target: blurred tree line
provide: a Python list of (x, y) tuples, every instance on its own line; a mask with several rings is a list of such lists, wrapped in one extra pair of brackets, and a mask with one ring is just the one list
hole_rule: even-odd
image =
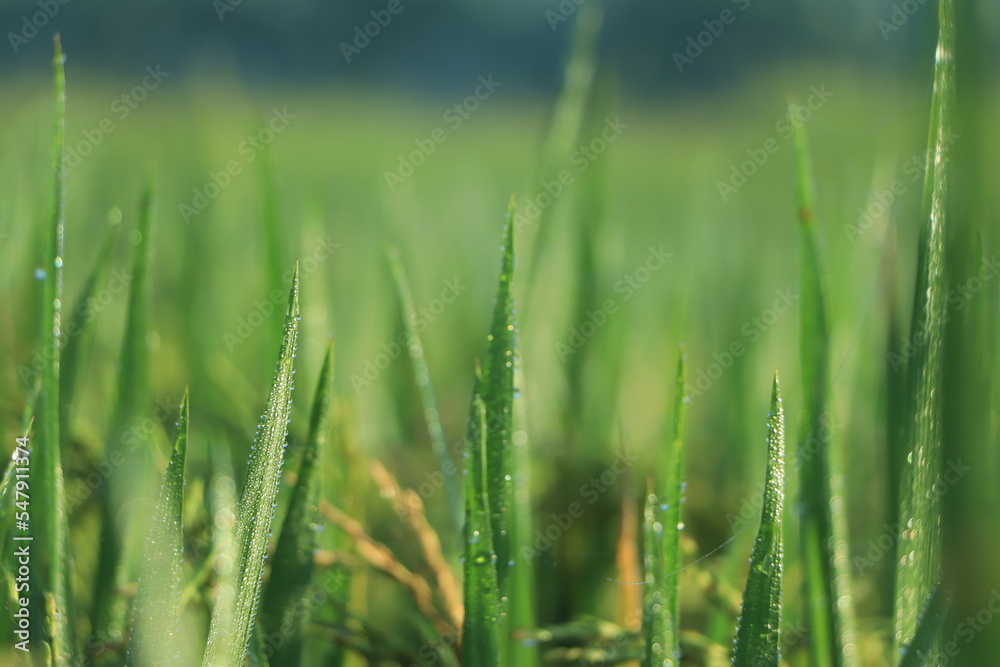
[[(128, 76), (153, 63), (172, 71), (235, 72), (245, 80), (263, 82), (359, 82), (433, 92), (462, 89), (477, 76), (489, 73), (522, 89), (548, 91), (558, 85), (559, 68), (579, 5), (596, 0), (381, 0), (256, 2), (249, 0), (165, 0), (85, 2), (81, 0), (6, 0), (0, 7), (4, 44), (0, 49), (0, 76), (47, 67), (51, 35), (58, 29), (74, 66)], [(623, 85), (632, 95), (653, 96), (723, 83), (776, 60), (795, 62), (804, 58), (840, 59), (861, 65), (905, 69), (915, 62), (928, 66), (915, 56), (933, 49), (936, 3), (926, 0), (842, 0), (833, 3), (808, 0), (617, 0), (606, 3), (602, 48), (604, 60), (617, 68)], [(886, 31), (893, 17), (905, 19), (899, 30)], [(983, 3), (990, 14), (997, 15), (996, 3)]]

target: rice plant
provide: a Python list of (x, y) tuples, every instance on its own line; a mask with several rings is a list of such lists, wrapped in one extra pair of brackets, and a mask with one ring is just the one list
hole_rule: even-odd
[[(75, 100), (59, 38), (54, 43), (54, 89), (44, 96), (55, 125), (43, 188), (18, 175), (0, 187), (0, 336), (6, 342), (0, 403), (6, 461), (0, 486), (0, 665), (532, 666), (537, 665), (745, 666), (990, 664), (995, 655), (995, 536), (997, 452), (995, 231), (988, 225), (997, 197), (985, 185), (996, 134), (967, 107), (980, 103), (985, 119), (997, 102), (972, 98), (959, 84), (977, 80), (967, 58), (982, 33), (973, 8), (939, 0), (927, 144), (922, 158), (895, 167), (923, 176), (923, 194), (908, 200), (903, 179), (875, 193), (884, 245), (836, 233), (859, 197), (859, 164), (877, 160), (844, 137), (843, 125), (863, 136), (876, 113), (866, 88), (843, 74), (830, 116), (807, 127), (795, 102), (782, 109), (789, 149), (775, 139), (727, 207), (700, 197), (718, 158), (743, 137), (720, 121), (730, 111), (645, 113), (619, 93), (602, 47), (603, 8), (594, 3), (551, 18), (553, 30), (572, 17), (562, 84), (530, 165), (519, 148), (537, 108), (496, 124), (499, 140), (473, 130), (438, 140), (392, 202), (403, 224), (386, 251), (377, 222), (385, 194), (364, 184), (382, 155), (397, 155), (384, 124), (344, 150), (323, 151), (372, 120), (354, 113), (346, 131), (313, 112), (330, 101), (301, 98), (304, 133), (285, 148), (256, 147), (243, 182), (227, 162), (228, 179), (189, 225), (173, 205), (231, 136), (232, 111), (203, 110), (211, 139), (188, 155), (170, 128), (198, 133), (198, 114), (156, 119), (169, 151), (150, 138), (68, 170), (68, 147), (77, 156)], [(38, 146), (4, 136), (0, 172), (35, 174)], [(508, 191), (528, 177), (550, 202), (529, 218)], [(601, 133), (620, 109), (630, 133), (619, 142)], [(767, 86), (734, 96), (779, 107)], [(895, 293), (913, 285), (912, 307), (898, 308)], [(651, 148), (668, 135), (682, 159)], [(150, 153), (155, 179), (134, 168)], [(906, 143), (909, 124), (883, 141)], [(80, 123), (94, 110), (80, 93)], [(425, 234), (430, 219), (449, 235)], [(736, 39), (737, 26), (712, 38)]]

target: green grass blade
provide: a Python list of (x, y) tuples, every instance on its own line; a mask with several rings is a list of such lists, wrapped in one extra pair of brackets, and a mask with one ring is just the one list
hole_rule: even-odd
[(684, 361), (683, 352), (678, 361), (675, 384), (673, 427), (662, 457), (655, 493), (647, 496), (645, 533), (646, 545), (646, 585), (644, 605), (645, 650), (643, 663), (644, 667), (660, 666), (675, 667), (680, 663), (679, 632), (679, 577), (681, 554), (680, 547), (682, 495), (683, 437), (685, 404)]
[(235, 524), (238, 501), (230, 450), (227, 446), (210, 439), (208, 443), (212, 469), (209, 490), (211, 525), (211, 554), (210, 558), (216, 579), (214, 594), (215, 601), (212, 613), (212, 627), (221, 638), (231, 638), (235, 621), (235, 591), (236, 573), (233, 566), (236, 561)]
[(137, 231), (138, 242), (134, 251), (126, 328), (122, 342), (118, 406), (120, 424), (127, 424), (138, 418), (145, 416), (151, 405), (149, 332), (151, 313), (151, 277), (153, 246), (154, 188), (152, 181), (148, 179), (142, 193)]
[(284, 288), (283, 277), (287, 263), (285, 248), (286, 244), (279, 218), (275, 181), (268, 154), (264, 152), (259, 163), (259, 185), (263, 239), (263, 244), (267, 254), (268, 280), (269, 294), (274, 290), (280, 290)]
[(33, 446), (33, 458), (30, 475), (34, 537), (32, 548), (33, 568), (38, 584), (32, 587), (32, 617), (37, 620), (32, 625), (34, 651), (43, 651), (40, 641), (45, 643), (55, 665), (75, 664), (75, 650), (69, 606), (68, 561), (68, 530), (60, 444), (60, 370), (58, 361), (61, 329), (62, 265), (65, 200), (65, 89), (64, 58), (58, 35), (55, 41), (54, 69), (56, 105), (53, 165), (53, 209), (42, 266), (45, 273), (42, 288), (42, 355), (46, 361), (42, 369), (38, 404), (37, 439)]
[(767, 436), (768, 450), (767, 475), (763, 498), (761, 523), (752, 552), (750, 570), (744, 593), (737, 633), (733, 663), (738, 667), (780, 666), (780, 630), (782, 609), (783, 553), (782, 527), (785, 490), (785, 448), (784, 415), (776, 373), (773, 384)]
[(426, 424), (432, 447), (445, 481), (445, 489), (449, 506), (456, 526), (461, 525), (462, 503), (455, 472), (456, 468), (450, 458), (440, 419), (440, 413), (424, 352), (424, 348), (415, 325), (418, 319), (408, 279), (398, 249), (391, 247), (386, 252), (395, 284), (405, 330), (407, 335), (409, 353), (412, 360)]
[(69, 412), (72, 407), (78, 375), (84, 360), (86, 344), (97, 320), (97, 312), (92, 305), (97, 285), (107, 273), (120, 226), (117, 225), (108, 230), (95, 263), (83, 287), (64, 334), (64, 344), (60, 359), (61, 373), (61, 431), (65, 433), (68, 425)]
[(491, 526), (492, 517), (488, 499), (488, 441), (486, 407), (477, 391), (473, 398), (467, 442), (468, 451), (466, 475), (464, 581), (464, 613), (462, 647), (464, 665), (471, 667), (495, 667), (502, 664), (502, 633), (496, 562), (498, 557), (494, 550)]
[[(150, 179), (144, 187), (140, 202), (136, 244), (133, 254), (128, 308), (121, 349), (118, 379), (118, 399), (111, 425), (106, 457), (123, 462), (118, 474), (112, 476), (101, 490), (104, 497), (104, 513), (95, 596), (94, 627), (89, 645), (96, 648), (95, 654), (104, 656), (101, 664), (112, 664), (115, 659), (105, 653), (117, 655), (122, 645), (126, 631), (128, 611), (127, 599), (120, 593), (125, 590), (134, 568), (137, 551), (133, 543), (137, 523), (135, 512), (138, 506), (129, 503), (154, 483), (151, 475), (152, 449), (151, 433), (139, 425), (147, 418), (152, 405), (152, 391), (150, 383), (151, 352), (149, 343), (152, 263), (153, 185)], [(121, 512), (128, 505), (129, 511)]]
[(949, 602), (947, 593), (943, 585), (939, 584), (933, 588), (919, 620), (915, 633), (909, 645), (904, 649), (900, 667), (923, 667), (929, 663), (936, 643), (940, 635), (948, 610)]
[[(508, 657), (507, 664), (523, 667), (536, 667), (539, 663), (539, 651), (536, 645), (522, 639), (537, 628), (535, 557), (529, 557), (534, 547), (530, 450), (527, 434), (523, 431), (524, 438), (515, 438), (512, 443), (513, 519), (511, 523), (511, 559), (515, 564), (510, 572), (509, 603), (507, 610), (509, 621), (509, 642), (506, 648)], [(526, 399), (522, 393), (518, 393), (514, 401), (514, 424), (526, 423)], [(523, 370), (520, 364), (515, 364), (515, 387), (523, 387)]]
[(267, 637), (280, 636), (281, 642), (276, 642), (271, 656), (277, 665), (300, 665), (311, 602), (309, 596), (314, 570), (314, 553), (318, 547), (317, 532), (320, 468), (318, 460), (326, 446), (331, 424), (333, 401), (333, 348), (331, 343), (324, 359), (312, 407), (309, 429), (295, 487), (292, 494), (275, 551), (261, 613), (261, 626)]
[[(289, 259), (285, 231), (280, 221), (275, 181), (269, 151), (262, 151), (259, 157), (258, 190), (260, 196), (261, 218), (262, 246), (266, 255), (267, 279), (267, 294), (280, 293), (286, 289), (287, 284), (283, 278)], [(271, 336), (269, 344), (278, 345), (280, 334), (274, 327), (266, 327)]]
[(130, 665), (145, 666), (179, 661), (180, 644), (178, 634), (183, 563), (183, 519), (184, 471), (187, 448), (189, 416), (189, 396), (186, 390), (180, 408), (173, 450), (164, 475), (157, 504), (154, 510), (141, 568), (137, 593), (134, 608), (133, 629), (130, 641)]
[[(898, 662), (902, 657), (902, 650), (914, 640), (924, 603), (937, 583), (941, 565), (941, 497), (932, 491), (942, 465), (942, 418), (941, 401), (943, 333), (946, 321), (947, 289), (944, 266), (945, 216), (950, 138), (952, 129), (951, 106), (954, 84), (954, 10), (951, 0), (941, 0), (939, 7), (939, 36), (936, 54), (930, 130), (924, 188), (921, 261), (917, 283), (926, 287), (916, 295), (911, 341), (923, 341), (907, 367), (914, 419), (910, 432), (899, 523), (907, 528), (899, 538), (896, 578), (894, 653)], [(933, 650), (929, 660), (937, 662)]]
[(516, 359), (516, 328), (512, 285), (514, 270), (514, 199), (510, 203), (505, 229), (498, 289), (486, 353), (481, 394), (486, 410), (486, 484), (491, 516), (491, 527), (496, 555), (497, 580), (502, 599), (508, 595), (507, 581), (511, 562), (510, 536), (512, 516), (512, 467), (511, 440), (513, 424), (514, 374)]
[(244, 486), (239, 501), (235, 528), (236, 558), (233, 568), (236, 576), (233, 625), (229, 633), (223, 632), (227, 609), (214, 609), (204, 664), (208, 667), (242, 667), (245, 661), (254, 624), (281, 472), (287, 427), (290, 415), (294, 364), (299, 322), (299, 272), (296, 264), (285, 321), (283, 339), (266, 408), (261, 418), (249, 458)]
[[(570, 52), (563, 75), (562, 88), (553, 110), (552, 119), (542, 150), (540, 180), (550, 181), (563, 169), (583, 126), (588, 99), (590, 98), (596, 69), (600, 32), (603, 21), (603, 9), (600, 2), (587, 2), (577, 13)], [(536, 221), (538, 229), (531, 257), (528, 286), (537, 284), (538, 272), (551, 251), (552, 225), (542, 220), (551, 217), (541, 213)]]
[(812, 630), (812, 655), (814, 664), (850, 667), (855, 664), (856, 646), (847, 541), (847, 520), (842, 488), (840, 442), (829, 438), (825, 424), (828, 399), (830, 345), (820, 259), (816, 241), (814, 201), (810, 159), (805, 131), (797, 125), (795, 136), (797, 163), (797, 193), (801, 257), (800, 361), (802, 372), (805, 411), (800, 432), (799, 448), (802, 473), (801, 496), (802, 508), (802, 534), (808, 616)]

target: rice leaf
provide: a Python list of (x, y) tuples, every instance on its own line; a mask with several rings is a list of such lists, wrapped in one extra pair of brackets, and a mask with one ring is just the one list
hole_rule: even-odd
[[(550, 181), (564, 168), (583, 125), (588, 100), (591, 95), (598, 54), (600, 32), (603, 21), (603, 8), (600, 2), (586, 2), (578, 11), (574, 24), (572, 42), (563, 77), (562, 87), (554, 108), (550, 125), (544, 142), (538, 180)], [(528, 286), (537, 284), (538, 271), (551, 250), (552, 225), (544, 222), (546, 214), (540, 214), (536, 222), (538, 229), (531, 257)]]
[[(268, 294), (279, 294), (286, 289), (287, 284), (283, 276), (289, 260), (285, 232), (280, 220), (275, 181), (269, 151), (262, 151), (259, 157), (258, 190), (260, 198), (262, 243), (266, 256), (267, 278)], [(280, 333), (273, 327), (266, 327), (270, 336), (269, 345), (279, 345)]]
[[(945, 216), (954, 87), (954, 52), (955, 30), (953, 3), (949, 0), (939, 2), (939, 34), (936, 55), (921, 227), (922, 248), (910, 341), (921, 341), (908, 364), (907, 371), (912, 400), (913, 424), (908, 435), (907, 462), (904, 470), (900, 522), (906, 528), (899, 537), (896, 577), (894, 652), (899, 662), (904, 648), (914, 641), (924, 603), (937, 583), (941, 567), (941, 498), (932, 489), (942, 466), (942, 349), (948, 297), (944, 265)], [(937, 664), (936, 650), (931, 650), (929, 660)]]
[(828, 399), (830, 345), (820, 259), (816, 239), (813, 188), (810, 157), (804, 128), (798, 125), (795, 134), (801, 275), (800, 352), (805, 410), (799, 437), (799, 460), (802, 472), (801, 488), (803, 556), (804, 560), (807, 608), (812, 634), (812, 656), (814, 664), (850, 667), (855, 664), (856, 647), (853, 606), (848, 565), (847, 520), (844, 500), (839, 441), (830, 438), (825, 424)]
[(481, 394), (486, 409), (486, 473), (487, 493), (491, 516), (491, 528), (496, 556), (497, 579), (501, 598), (508, 597), (508, 578), (511, 560), (510, 535), (512, 516), (512, 469), (511, 440), (513, 424), (514, 376), (516, 360), (516, 328), (512, 284), (514, 269), (514, 202), (512, 198), (509, 208), (505, 228), (498, 289), (483, 370)]
[(245, 481), (237, 509), (234, 571), (235, 579), (235, 597), (231, 632), (224, 632), (224, 622), (229, 610), (217, 607), (213, 612), (208, 645), (204, 661), (205, 667), (243, 667), (255, 619), (281, 472), (287, 427), (290, 418), (294, 362), (298, 334), (299, 312), (299, 269), (296, 263), (285, 321), (283, 339), (266, 408), (261, 418), (249, 458)]
[(57, 665), (76, 664), (68, 581), (69, 559), (67, 517), (60, 445), (60, 379), (59, 352), (61, 332), (62, 266), (65, 200), (65, 88), (64, 59), (58, 34), (55, 39), (54, 73), (56, 102), (53, 165), (53, 210), (44, 251), (41, 314), (41, 350), (45, 362), (42, 368), (37, 408), (37, 437), (33, 444), (30, 477), (33, 541), (32, 549), (33, 575), (38, 578), (31, 588), (32, 626), (31, 642), (35, 651), (50, 652), (52, 662)]
[(128, 512), (120, 512), (147, 487), (154, 483), (151, 475), (152, 449), (151, 433), (140, 425), (152, 406), (150, 379), (151, 354), (149, 342), (151, 297), (150, 290), (152, 262), (153, 188), (152, 180), (147, 180), (141, 198), (129, 289), (129, 302), (122, 342), (118, 380), (118, 398), (111, 424), (106, 457), (123, 461), (121, 468), (101, 489), (104, 511), (96, 586), (93, 632), (89, 645), (93, 653), (112, 664), (123, 645), (128, 617), (127, 599), (121, 594), (127, 587), (137, 551), (133, 544), (136, 505), (131, 505)]
[(92, 301), (98, 284), (106, 274), (110, 264), (111, 254), (121, 226), (116, 225), (108, 230), (97, 258), (83, 287), (64, 334), (64, 342), (60, 360), (61, 372), (61, 431), (65, 433), (68, 425), (69, 412), (72, 407), (75, 393), (77, 377), (84, 361), (84, 347), (96, 323), (97, 311), (92, 308)]
[(163, 479), (157, 503), (153, 513), (140, 573), (139, 582), (134, 608), (133, 627), (130, 643), (129, 665), (156, 665), (180, 660), (178, 631), (180, 616), (181, 584), (183, 565), (183, 501), (185, 481), (184, 472), (187, 447), (189, 416), (189, 397), (187, 389), (181, 403), (173, 449)]
[(286, 252), (285, 248), (286, 244), (279, 218), (275, 182), (268, 152), (264, 152), (259, 161), (259, 184), (263, 245), (267, 253), (267, 270), (269, 292), (283, 289), (284, 285), (282, 277), (287, 265)]
[(439, 409), (420, 337), (415, 325), (418, 320), (407, 275), (397, 248), (391, 246), (386, 252), (395, 284), (405, 330), (407, 336), (409, 353), (414, 367), (416, 384), (420, 393), (424, 416), (433, 451), (443, 474), (446, 494), (451, 513), (457, 527), (461, 523), (462, 505), (454, 464), (450, 458), (441, 423)]
[(675, 667), (680, 664), (679, 621), (679, 572), (681, 568), (680, 534), (683, 527), (681, 514), (683, 487), (682, 483), (683, 433), (685, 405), (684, 358), (682, 352), (679, 358), (676, 375), (672, 432), (664, 450), (654, 494), (648, 494), (645, 513), (646, 561), (646, 591), (644, 605), (645, 652), (643, 662), (644, 667), (660, 666)]
[(496, 565), (497, 557), (493, 545), (488, 494), (487, 452), (488, 442), (486, 407), (477, 390), (472, 402), (467, 443), (467, 458), (465, 512), (464, 600), (465, 608), (462, 640), (463, 664), (472, 667), (494, 667), (505, 663), (501, 658), (503, 640)]
[[(212, 627), (217, 628), (219, 637), (231, 638), (235, 620), (235, 585), (237, 573), (234, 568), (236, 561), (235, 526), (237, 506), (237, 491), (229, 448), (211, 439), (208, 442), (212, 471), (209, 487), (209, 502), (211, 521), (211, 553), (205, 563), (211, 565), (217, 581), (214, 592), (215, 602), (212, 612)], [(184, 599), (196, 596), (195, 590), (186, 589), (183, 595)]]
[(752, 553), (750, 569), (744, 593), (738, 625), (733, 664), (740, 667), (780, 666), (780, 631), (782, 610), (783, 546), (782, 530), (785, 489), (785, 447), (784, 414), (776, 372), (773, 383), (771, 405), (767, 428), (768, 460), (766, 483), (763, 496), (761, 522)]
[(267, 637), (280, 636), (282, 641), (273, 647), (272, 657), (277, 665), (298, 665), (301, 661), (305, 631), (309, 625), (312, 600), (309, 596), (314, 570), (314, 553), (318, 547), (317, 538), (318, 504), (320, 481), (319, 457), (326, 446), (330, 429), (333, 404), (333, 348), (331, 342), (326, 352), (313, 402), (309, 429), (296, 482), (275, 551), (261, 612), (261, 627)]
[(137, 242), (134, 250), (126, 327), (122, 343), (118, 395), (119, 424), (129, 424), (134, 420), (145, 416), (151, 404), (149, 335), (150, 329), (151, 277), (153, 246), (154, 186), (150, 178), (145, 184), (140, 201), (138, 225), (136, 231)]
[[(513, 500), (511, 530), (511, 569), (510, 576), (508, 616), (509, 620), (507, 654), (507, 664), (523, 667), (534, 667), (539, 664), (539, 650), (536, 644), (523, 640), (538, 627), (535, 603), (536, 578), (535, 573), (536, 558), (526, 556), (533, 551), (532, 509), (530, 452), (527, 434), (521, 431), (520, 437), (513, 439), (511, 448)], [(526, 400), (523, 394), (516, 390), (513, 404), (515, 424), (525, 423)], [(523, 370), (519, 364), (515, 364), (514, 387), (523, 387)]]

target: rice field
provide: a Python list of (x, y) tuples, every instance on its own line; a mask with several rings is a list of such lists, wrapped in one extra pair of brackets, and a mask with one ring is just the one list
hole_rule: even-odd
[(470, 79), (467, 94), (446, 98), (359, 86), (254, 88), (232, 78), (183, 79), (154, 63), (130, 81), (77, 70), (56, 38), (52, 76), (5, 80), (0, 115), (0, 424), (7, 461), (0, 484), (0, 663), (15, 665), (812, 665), (992, 665), (1000, 645), (993, 607), (1000, 598), (997, 456), (996, 220), (1000, 97), (973, 9), (939, 0), (936, 49), (925, 53), (927, 81), (904, 81), (823, 61), (776, 65), (737, 86), (640, 101), (622, 92), (598, 48), (599, 8), (588, 5), (561, 18), (574, 30), (559, 94), (521, 97), (497, 73)]

